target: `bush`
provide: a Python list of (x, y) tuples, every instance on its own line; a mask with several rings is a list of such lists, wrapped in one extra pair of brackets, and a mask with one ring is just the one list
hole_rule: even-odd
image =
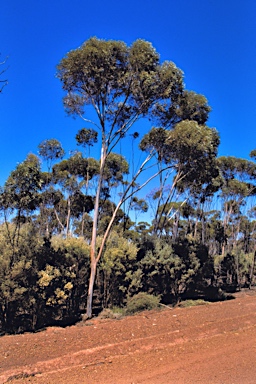
[(124, 314), (124, 310), (122, 308), (114, 307), (112, 309), (108, 308), (103, 309), (101, 313), (99, 314), (99, 318), (102, 319), (113, 319), (118, 320), (122, 318)]
[(157, 296), (155, 296), (145, 293), (142, 292), (135, 295), (127, 300), (126, 310), (126, 314), (134, 314), (134, 313), (146, 310), (151, 310), (156, 308), (159, 306), (160, 298)]
[(209, 304), (209, 302), (201, 299), (196, 300), (192, 300), (190, 299), (188, 300), (183, 301), (177, 306), (184, 308), (193, 306), (204, 305)]

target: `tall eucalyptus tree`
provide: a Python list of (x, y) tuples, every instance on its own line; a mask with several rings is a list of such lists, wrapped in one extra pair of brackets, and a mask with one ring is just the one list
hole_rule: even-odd
[[(203, 125), (207, 118), (209, 109), (205, 98), (192, 92), (185, 91), (182, 71), (172, 62), (167, 61), (161, 64), (159, 55), (149, 42), (142, 40), (136, 40), (129, 48), (123, 41), (108, 41), (91, 38), (80, 47), (69, 52), (60, 62), (58, 66), (58, 76), (66, 93), (64, 100), (64, 105), (68, 113), (80, 117), (90, 126), (90, 130), (94, 129), (98, 132), (100, 147), (100, 166), (94, 208), (92, 234), (90, 245), (91, 261), (91, 272), (89, 284), (87, 306), (87, 316), (92, 317), (92, 297), (97, 265), (101, 257), (116, 216), (124, 202), (136, 193), (164, 169), (157, 170), (139, 185), (137, 182), (139, 177), (150, 164), (156, 150), (155, 146), (149, 150), (145, 158), (127, 183), (121, 194), (98, 249), (96, 245), (98, 226), (100, 199), (103, 186), (107, 160), (111, 153), (116, 150), (117, 145), (120, 141), (128, 138), (127, 133), (140, 118), (154, 118), (169, 127), (173, 127), (184, 119), (189, 120), (190, 116), (194, 116), (194, 121)], [(94, 112), (88, 115), (92, 108)]]

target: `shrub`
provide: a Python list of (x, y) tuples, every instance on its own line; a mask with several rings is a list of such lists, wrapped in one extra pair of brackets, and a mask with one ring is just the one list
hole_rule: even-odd
[(192, 300), (190, 299), (188, 300), (183, 301), (177, 306), (184, 308), (193, 306), (204, 305), (209, 304), (209, 302), (201, 299), (196, 300)]
[(114, 307), (112, 309), (108, 308), (103, 309), (101, 313), (99, 314), (99, 318), (102, 319), (114, 319), (118, 320), (122, 318), (124, 314), (124, 310), (122, 308)]
[(133, 314), (141, 311), (154, 309), (158, 307), (159, 306), (160, 298), (157, 296), (155, 296), (145, 293), (142, 292), (135, 295), (127, 300), (126, 311), (127, 314)]

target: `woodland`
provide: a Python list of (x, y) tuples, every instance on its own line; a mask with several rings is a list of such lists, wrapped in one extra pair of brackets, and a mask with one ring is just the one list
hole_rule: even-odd
[(121, 41), (105, 41), (94, 37), (86, 41), (82, 46), (67, 53), (57, 66), (57, 75), (64, 92), (63, 105), (67, 114), (81, 120), (81, 127), (75, 136), (77, 147), (67, 155), (59, 140), (47, 138), (12, 171), (0, 191), (0, 334), (34, 331), (53, 324), (66, 325), (97, 314), (105, 308), (123, 308), (131, 298), (141, 293), (157, 296), (163, 305), (176, 304), (182, 299), (197, 298), (212, 301), (225, 299), (229, 293), (244, 287), (250, 288), (255, 284), (256, 240), (256, 208), (254, 201), (256, 190), (256, 152), (253, 148), (247, 159), (218, 156), (219, 134), (215, 128), (208, 127), (207, 122), (211, 109), (205, 96), (185, 89), (183, 72), (171, 61), (161, 62), (159, 55), (149, 41), (137, 40), (130, 46)]

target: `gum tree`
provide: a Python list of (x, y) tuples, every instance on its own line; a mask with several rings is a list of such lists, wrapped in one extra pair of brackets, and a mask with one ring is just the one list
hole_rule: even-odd
[[(196, 121), (185, 120), (176, 124), (172, 130), (168, 130), (163, 128), (152, 128), (149, 133), (145, 135), (140, 144), (141, 150), (149, 152), (153, 149), (159, 165), (160, 183), (160, 187), (154, 195), (154, 199), (158, 200), (154, 221), (154, 232), (158, 233), (160, 222), (162, 229), (168, 223), (170, 212), (166, 209), (172, 200), (176, 190), (181, 194), (186, 191), (189, 196), (196, 196), (200, 193), (204, 192), (204, 198), (216, 191), (213, 187), (213, 183), (219, 175), (219, 173), (216, 162), (217, 150), (219, 143), (219, 136), (216, 130), (203, 125), (199, 125)], [(166, 183), (172, 180), (167, 191), (166, 196), (164, 195)], [(181, 205), (182, 206), (187, 201), (187, 197)]]
[[(207, 116), (209, 108), (206, 104), (206, 99), (184, 90), (183, 77), (182, 71), (172, 62), (160, 63), (159, 55), (149, 42), (142, 40), (136, 40), (129, 48), (123, 41), (107, 41), (91, 38), (80, 47), (69, 52), (59, 63), (57, 76), (61, 81), (65, 92), (64, 103), (67, 112), (72, 115), (79, 116), (90, 126), (90, 130), (95, 129), (98, 133), (98, 141), (100, 145), (100, 168), (94, 206), (92, 234), (90, 245), (91, 271), (88, 293), (87, 308), (87, 316), (92, 317), (92, 297), (97, 265), (101, 257), (117, 213), (123, 204), (158, 174), (158, 170), (145, 181), (140, 184), (137, 183), (139, 177), (151, 163), (155, 148), (149, 151), (144, 160), (131, 177), (124, 188), (101, 241), (100, 247), (96, 248), (98, 225), (100, 198), (103, 186), (107, 160), (111, 153), (115, 151), (118, 143), (128, 138), (128, 132), (137, 121), (142, 118), (156, 118), (170, 127), (193, 113), (196, 119), (204, 110)], [(86, 111), (86, 107), (90, 113), (90, 118)]]
[[(30, 215), (39, 207), (40, 201), (40, 194), (42, 186), (42, 176), (39, 159), (34, 154), (29, 154), (23, 162), (17, 165), (16, 169), (12, 171), (0, 193), (0, 209), (3, 216), (9, 242), (11, 245), (13, 252), (13, 260), (15, 257), (15, 253), (19, 246), (20, 232), (22, 224), (30, 221)], [(10, 225), (10, 218), (12, 218), (12, 222)]]
[[(223, 206), (223, 224), (224, 232), (228, 239), (228, 244), (230, 247), (229, 251), (236, 245), (240, 229), (240, 220), (242, 216), (242, 210), (246, 210), (248, 199), (254, 197), (256, 190), (254, 180), (254, 176), (256, 172), (256, 166), (254, 162), (246, 159), (243, 159), (230, 156), (226, 157), (223, 156), (218, 158), (218, 164), (222, 175), (223, 183), (220, 196)], [(224, 255), (226, 250), (225, 244), (224, 242), (222, 249), (222, 255)]]

